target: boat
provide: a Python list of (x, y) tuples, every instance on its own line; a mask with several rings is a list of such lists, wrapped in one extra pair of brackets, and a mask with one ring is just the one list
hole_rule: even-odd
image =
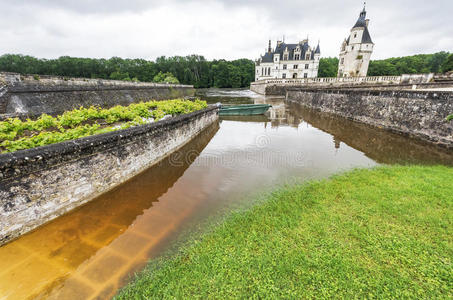
[(248, 104), (244, 105), (224, 106), (223, 105), (220, 109), (219, 114), (221, 116), (243, 116), (258, 115), (262, 115), (266, 112), (267, 112), (270, 107), (272, 107), (272, 105), (268, 104)]

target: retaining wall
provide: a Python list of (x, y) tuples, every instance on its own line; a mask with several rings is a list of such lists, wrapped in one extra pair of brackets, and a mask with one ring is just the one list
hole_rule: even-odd
[(218, 120), (218, 106), (211, 106), (204, 110), (154, 123), (109, 133), (17, 152), (0, 155), (0, 245), (9, 241), (85, 203), (134, 176), (185, 144), (207, 127)]
[(323, 112), (332, 113), (356, 121), (387, 129), (396, 132), (408, 135), (449, 148), (453, 148), (453, 122), (446, 121), (446, 117), (453, 113), (453, 92), (396, 91), (330, 89), (332, 90), (313, 90), (292, 88), (287, 90), (287, 100), (297, 102), (305, 106), (319, 110)]
[(143, 100), (160, 100), (190, 96), (193, 96), (195, 91), (193, 86), (168, 84), (144, 83), (137, 83), (124, 81), (57, 77), (24, 75), (12, 73), (0, 73), (0, 117), (15, 116), (13, 115), (36, 116), (44, 113), (54, 115), (83, 106), (97, 105), (107, 108), (117, 105), (126, 105)]
[[(433, 82), (435, 78), (433, 73), (428, 74), (405, 74), (401, 76), (379, 76), (357, 77), (345, 77), (311, 78), (289, 79), (270, 79), (262, 80), (251, 83), (250, 89), (258, 94), (278, 96), (282, 96), (286, 95), (286, 90), (294, 87), (303, 88), (315, 88), (319, 89), (328, 88), (368, 88), (391, 89), (411, 89), (420, 87), (424, 85), (428, 88), (433, 88), (437, 87)], [(452, 86), (451, 82), (445, 82), (444, 86), (448, 83), (448, 86)]]

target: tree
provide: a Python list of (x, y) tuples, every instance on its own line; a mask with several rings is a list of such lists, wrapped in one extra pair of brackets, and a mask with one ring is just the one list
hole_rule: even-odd
[(447, 72), (453, 71), (453, 54), (450, 54), (443, 64), (442, 65), (442, 72), (446, 73)]
[(338, 72), (338, 66), (339, 62), (338, 58), (334, 58), (328, 57), (330, 58), (321, 58), (320, 60), (318, 73), (318, 77), (336, 77)]
[(160, 72), (153, 78), (153, 82), (160, 83), (166, 83), (175, 84), (179, 84), (179, 81), (172, 73), (168, 72), (164, 73)]

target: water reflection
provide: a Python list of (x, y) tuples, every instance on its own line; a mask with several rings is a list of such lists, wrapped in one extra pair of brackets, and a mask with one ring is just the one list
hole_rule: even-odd
[(125, 284), (130, 274), (144, 266), (147, 260), (160, 253), (177, 234), (190, 223), (206, 218), (232, 203), (248, 203), (255, 193), (273, 188), (277, 185), (292, 180), (302, 181), (317, 178), (322, 178), (341, 171), (357, 167), (370, 167), (382, 163), (406, 163), (453, 164), (452, 152), (389, 132), (311, 110), (280, 98), (266, 98), (243, 90), (235, 91), (204, 90), (197, 94), (211, 103), (268, 103), (273, 106), (267, 116), (239, 117), (225, 117), (177, 153), (128, 182), (80, 208), (0, 248), (0, 298), (13, 299), (42, 298), (65, 299), (110, 298), (120, 286)]
[(159, 243), (172, 234), (190, 213), (200, 199), (195, 197), (188, 199), (178, 196), (159, 203), (155, 202), (174, 185), (196, 158), (196, 154), (202, 152), (219, 128), (217, 123), (207, 129), (199, 136), (180, 150), (178, 156), (171, 156), (126, 183), (94, 200), (74, 211), (0, 248), (0, 298), (17, 299), (51, 298), (58, 299), (86, 299), (99, 296), (103, 299), (111, 297), (118, 287), (124, 284), (130, 273), (144, 266), (146, 262), (159, 248)]

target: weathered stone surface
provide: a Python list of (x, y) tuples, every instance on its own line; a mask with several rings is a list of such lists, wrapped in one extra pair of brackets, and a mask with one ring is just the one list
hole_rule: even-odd
[(285, 96), (287, 90), (293, 88), (316, 89), (359, 89), (382, 90), (401, 90), (450, 88), (453, 87), (453, 76), (449, 75), (419, 74), (405, 74), (401, 76), (379, 76), (357, 77), (342, 77), (338, 78), (334, 77), (326, 78), (311, 78), (289, 79), (272, 79), (262, 80), (251, 83), (250, 89), (258, 94), (278, 96)]
[(186, 143), (206, 127), (218, 120), (218, 106), (211, 106), (204, 110), (146, 125), (46, 146), (0, 155), (0, 245), (45, 223), (85, 203), (139, 173)]
[(453, 92), (400, 91), (360, 90), (333, 89), (327, 90), (315, 90), (291, 88), (287, 92), (287, 99), (324, 112), (333, 113), (352, 120), (372, 125), (419, 138), (423, 140), (453, 149), (453, 122), (446, 121), (446, 117), (453, 113)]
[(98, 105), (106, 108), (118, 105), (126, 105), (144, 100), (159, 100), (190, 96), (194, 95), (193, 86), (182, 85), (147, 83), (138, 83), (112, 80), (65, 78), (60, 77), (40, 76), (38, 80), (30, 76), (24, 76), (13, 73), (0, 73), (0, 116), (4, 118), (8, 116), (19, 115), (35, 116), (44, 113), (53, 115), (84, 106)]

